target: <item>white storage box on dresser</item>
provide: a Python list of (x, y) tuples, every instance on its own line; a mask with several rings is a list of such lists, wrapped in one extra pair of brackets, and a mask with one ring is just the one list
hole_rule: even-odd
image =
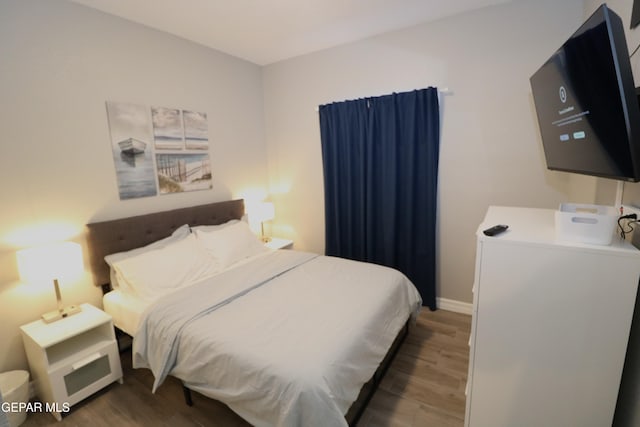
[(558, 241), (565, 241), (581, 243), (587, 243), (599, 245), (610, 245), (614, 236), (619, 214), (618, 210), (611, 206), (580, 204), (561, 204), (559, 208), (555, 213), (555, 234)]
[[(465, 427), (611, 426), (625, 358), (640, 273), (640, 251), (616, 237), (610, 246), (555, 241), (554, 210), (500, 207), (490, 207), (478, 231), (472, 324)], [(510, 226), (506, 232), (493, 237), (485, 236), (481, 231), (498, 223)]]
[(32, 376), (35, 382), (36, 396), (45, 403), (57, 420), (61, 421), (61, 413), (67, 411), (71, 406), (116, 380), (122, 383), (122, 372), (117, 344), (111, 316), (104, 312), (88, 304), (81, 304), (81, 312), (51, 323), (45, 323), (41, 320), (35, 321), (21, 327), (26, 352)]

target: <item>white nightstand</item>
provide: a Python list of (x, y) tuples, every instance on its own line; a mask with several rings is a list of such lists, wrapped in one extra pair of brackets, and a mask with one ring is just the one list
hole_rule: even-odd
[(271, 249), (291, 249), (293, 246), (293, 240), (288, 239), (276, 238), (271, 238), (271, 240), (270, 241), (265, 243), (265, 246)]
[(58, 421), (61, 421), (61, 413), (68, 411), (69, 407), (115, 381), (122, 383), (122, 370), (111, 316), (89, 304), (81, 304), (81, 312), (46, 325), (41, 319), (21, 326), (22, 335), (37, 395)]

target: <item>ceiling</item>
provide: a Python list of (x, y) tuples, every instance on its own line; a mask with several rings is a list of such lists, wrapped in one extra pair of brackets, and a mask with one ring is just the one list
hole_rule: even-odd
[(89, 7), (184, 38), (260, 65), (264, 65), (391, 31), (500, 3), (505, 3), (512, 0), (69, 0)]

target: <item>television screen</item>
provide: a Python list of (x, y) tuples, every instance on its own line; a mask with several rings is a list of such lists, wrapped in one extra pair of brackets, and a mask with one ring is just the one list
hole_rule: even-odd
[(640, 136), (640, 113), (621, 19), (603, 4), (594, 13), (530, 79), (533, 97), (548, 169), (599, 176), (635, 182), (640, 180), (637, 143)]

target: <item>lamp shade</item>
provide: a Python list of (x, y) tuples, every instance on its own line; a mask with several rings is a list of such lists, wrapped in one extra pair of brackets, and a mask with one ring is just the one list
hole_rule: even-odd
[(275, 215), (275, 211), (274, 204), (270, 202), (263, 202), (255, 205), (254, 209), (250, 214), (253, 218), (254, 221), (259, 222), (269, 221), (274, 219)]
[(33, 283), (40, 282), (50, 282), (54, 279), (72, 280), (79, 277), (83, 269), (82, 252), (79, 244), (72, 242), (62, 242), (54, 244), (24, 249), (17, 252), (17, 260), (20, 277), (22, 281)]

